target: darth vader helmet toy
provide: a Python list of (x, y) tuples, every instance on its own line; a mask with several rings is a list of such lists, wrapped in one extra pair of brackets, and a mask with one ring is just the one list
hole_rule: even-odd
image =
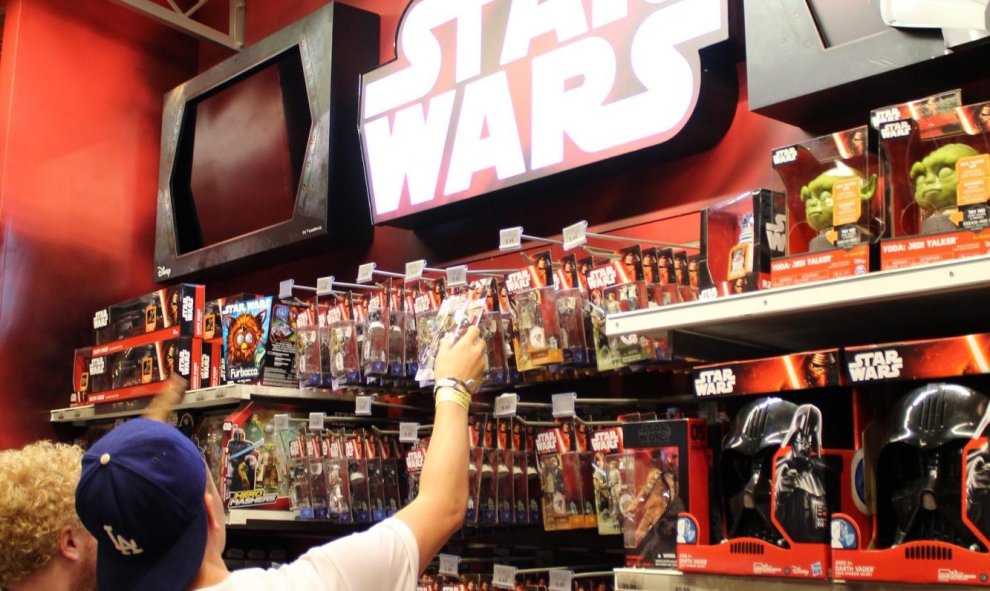
[(962, 520), (962, 449), (976, 433), (978, 424), (986, 412), (988, 400), (984, 395), (964, 386), (949, 384), (929, 384), (910, 391), (895, 404), (888, 417), (888, 434), (877, 459), (877, 523), (876, 544), (878, 548), (885, 548), (916, 540), (935, 540), (975, 550), (985, 550)]
[(784, 442), (792, 424), (797, 405), (778, 398), (762, 398), (747, 404), (736, 414), (729, 433), (723, 442), (719, 471), (723, 497), (725, 501), (725, 531), (727, 538), (754, 537), (779, 546), (787, 546), (786, 540), (771, 521), (771, 478), (773, 470), (773, 456)]

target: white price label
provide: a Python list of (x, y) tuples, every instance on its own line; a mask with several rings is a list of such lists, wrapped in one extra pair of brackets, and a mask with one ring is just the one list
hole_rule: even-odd
[(279, 282), (279, 287), (278, 297), (280, 300), (291, 299), (293, 294), (294, 279), (288, 279)]
[(370, 416), (372, 413), (372, 396), (357, 396), (355, 400), (355, 415), (360, 416)]
[(424, 270), (426, 266), (426, 261), (421, 259), (415, 261), (407, 262), (405, 266), (405, 281), (411, 281), (418, 280), (422, 278)]
[(333, 289), (333, 284), (335, 280), (334, 276), (327, 276), (325, 277), (321, 277), (317, 279), (316, 292), (317, 296), (322, 296), (329, 295)]
[(516, 415), (516, 411), (519, 398), (517, 394), (513, 393), (505, 393), (496, 398), (494, 406), (494, 417), (511, 417)]
[(359, 283), (367, 283), (372, 281), (374, 271), (376, 267), (376, 263), (373, 262), (360, 265), (358, 271), (356, 282)]
[(521, 248), (521, 243), (523, 227), (519, 226), (500, 230), (499, 239), (499, 251), (509, 251)]
[(555, 418), (570, 418), (575, 416), (575, 402), (577, 397), (576, 393), (563, 393), (552, 395), (552, 416)]
[(572, 587), (573, 571), (561, 569), (551, 569), (548, 571), (549, 577), (549, 591), (572, 591)]
[(289, 429), (289, 424), (290, 420), (288, 414), (276, 414), (274, 417), (274, 427), (276, 431), (285, 431)]
[(325, 419), (326, 415), (322, 412), (311, 412), (309, 415), (309, 431), (323, 431), (325, 424)]
[(453, 287), (465, 285), (467, 284), (467, 277), (468, 265), (458, 265), (447, 269), (446, 273), (447, 277), (447, 287)]
[(401, 422), (399, 426), (399, 441), (402, 443), (415, 443), (418, 439), (419, 424), (415, 422)]
[(588, 225), (587, 221), (582, 221), (563, 229), (563, 250), (569, 250), (587, 243), (587, 231)]
[(441, 574), (453, 576), (458, 576), (458, 569), (460, 558), (459, 556), (446, 554), (438, 554), (439, 564), (439, 573)]
[(517, 568), (511, 566), (495, 564), (493, 571), (493, 579), (492, 583), (495, 588), (510, 589), (514, 589)]

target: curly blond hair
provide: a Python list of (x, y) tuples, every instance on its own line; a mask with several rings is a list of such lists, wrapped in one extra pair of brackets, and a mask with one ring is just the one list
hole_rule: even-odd
[(5, 587), (22, 579), (47, 564), (57, 553), (59, 532), (64, 526), (81, 526), (75, 510), (75, 489), (80, 477), (82, 450), (77, 446), (41, 441), (25, 446), (22, 450), (0, 450), (0, 538), (3, 542), (3, 550), (0, 554), (0, 587)]

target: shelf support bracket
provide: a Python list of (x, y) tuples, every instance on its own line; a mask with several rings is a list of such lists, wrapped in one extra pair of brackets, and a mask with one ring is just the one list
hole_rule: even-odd
[(110, 0), (110, 1), (128, 8), (179, 31), (200, 39), (212, 42), (235, 51), (243, 49), (246, 0), (228, 0), (229, 8), (229, 30), (225, 33), (195, 20), (191, 16), (210, 0), (199, 0), (190, 10), (182, 11), (173, 0), (168, 1), (169, 7), (158, 4), (151, 0)]

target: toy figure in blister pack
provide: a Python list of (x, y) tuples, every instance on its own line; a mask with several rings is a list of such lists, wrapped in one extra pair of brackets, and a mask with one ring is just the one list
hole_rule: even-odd
[(418, 496), (421, 472), (425, 458), (426, 451), (429, 442), (429, 438), (423, 438), (415, 442), (407, 451), (405, 455), (407, 482), (407, 493), (406, 504), (410, 503)]
[(497, 520), (499, 524), (511, 524), (515, 522), (514, 501), (514, 474), (513, 453), (511, 448), (510, 435), (512, 419), (508, 418), (497, 418), (496, 423), (496, 460), (495, 464), (496, 484)]
[(368, 467), (367, 460), (364, 456), (364, 445), (360, 433), (349, 433), (345, 442), (345, 451), (348, 461), (348, 476), (350, 485), (352, 501), (352, 513), (356, 523), (366, 523), (371, 520), (370, 495), (370, 490), (368, 478)]
[(834, 167), (821, 173), (806, 185), (801, 188), (800, 197), (805, 209), (805, 217), (808, 225), (818, 233), (808, 244), (808, 252), (818, 252), (831, 249), (836, 247), (835, 238), (830, 239), (829, 234), (835, 232), (841, 226), (844, 232), (851, 232), (850, 236), (843, 233), (838, 238), (844, 242), (857, 243), (862, 241), (862, 229), (855, 225), (855, 221), (836, 221), (836, 207), (850, 198), (841, 196), (840, 192), (849, 193), (848, 188), (852, 187), (861, 202), (870, 202), (877, 191), (877, 177), (875, 173), (864, 182), (863, 174), (838, 160)]
[(255, 486), (255, 477), (259, 458), (255, 448), (261, 443), (248, 441), (244, 430), (235, 426), (232, 430), (231, 437), (227, 445), (227, 456), (228, 466), (226, 478), (228, 490), (233, 491), (253, 490)]
[(406, 348), (405, 340), (406, 334), (406, 315), (412, 313), (411, 308), (407, 311), (404, 307), (406, 288), (401, 284), (390, 286), (389, 293), (388, 318), (387, 371), (391, 377), (404, 377), (406, 372), (404, 356)]
[(296, 350), (296, 371), (299, 381), (306, 386), (319, 387), (322, 383), (322, 376), (324, 369), (321, 364), (322, 358), (320, 351), (320, 338), (321, 329), (318, 318), (318, 312), (315, 303), (310, 303), (299, 315), (296, 320), (297, 329)]
[(367, 312), (362, 353), (362, 368), (366, 377), (370, 375), (379, 375), (385, 373), (387, 360), (389, 332), (387, 324), (389, 317), (388, 306), (389, 298), (388, 291), (383, 285), (381, 290), (376, 293), (366, 295), (364, 299), (367, 303)]
[(677, 447), (665, 447), (628, 451), (606, 458), (610, 460), (618, 459), (623, 488), (617, 498), (623, 518), (623, 534), (625, 548), (635, 548), (635, 553), (648, 561), (655, 560), (658, 556), (672, 552), (674, 547), (677, 514), (684, 510), (684, 504), (679, 495), (679, 484), (676, 477), (680, 467)]
[(983, 552), (987, 550), (962, 520), (962, 449), (977, 433), (978, 423), (987, 410), (988, 398), (969, 388), (951, 384), (927, 384), (909, 392), (896, 403), (888, 415), (889, 434), (878, 456), (876, 479), (877, 483), (876, 546), (886, 548), (917, 540), (935, 540)]
[[(979, 155), (979, 151), (968, 145), (960, 142), (942, 145), (911, 166), (910, 176), (915, 192), (915, 200), (925, 216), (921, 223), (921, 234), (928, 234), (954, 231), (960, 228), (950, 217), (960, 204), (957, 197), (957, 189), (960, 180), (957, 164), (962, 160)], [(985, 194), (983, 202), (976, 205), (986, 211)], [(986, 213), (981, 217), (986, 218)]]
[(725, 538), (730, 539), (745, 537), (754, 537), (782, 547), (787, 547), (787, 542), (771, 520), (771, 481), (773, 457), (784, 441), (793, 423), (797, 405), (777, 398), (764, 398), (753, 401), (742, 408), (734, 418), (729, 433), (723, 442), (719, 471), (725, 506)]
[(621, 515), (619, 498), (622, 490), (621, 475), (619, 469), (618, 462), (615, 458), (607, 459), (611, 455), (622, 452), (622, 428), (614, 427), (604, 427), (595, 431), (590, 441), (593, 452), (592, 465), (592, 487), (594, 491), (595, 504), (597, 515), (597, 527), (600, 535), (613, 535), (621, 533)]
[(358, 431), (362, 437), (365, 447), (364, 452), (367, 468), (367, 479), (369, 492), (372, 522), (383, 521), (386, 516), (386, 497), (384, 489), (384, 473), (381, 459), (378, 433), (374, 429), (366, 431), (362, 430)]
[(323, 438), (327, 448), (325, 459), (325, 470), (327, 478), (327, 501), (328, 517), (336, 523), (351, 523), (353, 519), (351, 512), (351, 500), (347, 462), (344, 446), (344, 433), (342, 429), (338, 431), (326, 431)]
[(420, 350), (419, 366), (415, 380), (422, 382), (432, 382), (434, 378), (433, 371), (433, 364), (439, 351), (440, 343), (444, 341), (451, 343), (455, 342), (471, 327), (479, 324), (485, 305), (485, 300), (476, 290), (468, 290), (461, 293), (451, 294), (443, 301), (433, 324), (428, 345)]
[(799, 543), (826, 543), (829, 538), (828, 524), (830, 516), (823, 479), (825, 466), (821, 458), (821, 411), (812, 405), (802, 405), (795, 411), (792, 425), (785, 439), (785, 445), (790, 447), (786, 454), (779, 458), (775, 467), (774, 490), (775, 503), (774, 516), (781, 527), (792, 540)]

